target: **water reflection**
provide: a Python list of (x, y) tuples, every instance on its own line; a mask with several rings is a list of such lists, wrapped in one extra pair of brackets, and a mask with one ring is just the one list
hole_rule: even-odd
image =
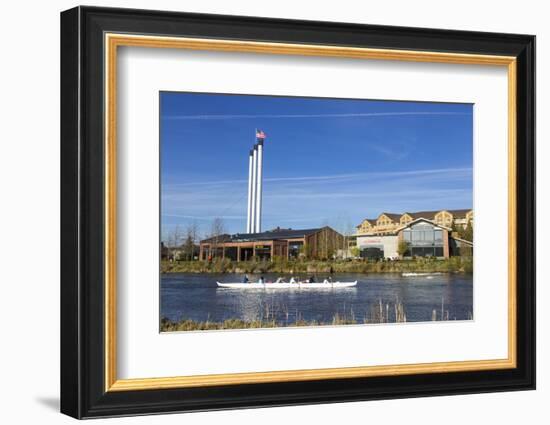
[[(473, 317), (472, 275), (446, 274), (427, 276), (402, 276), (398, 274), (356, 274), (348, 273), (334, 275), (332, 280), (349, 281), (358, 280), (357, 286), (350, 288), (275, 289), (257, 290), (239, 290), (217, 287), (216, 281), (241, 281), (241, 275), (173, 274), (163, 275), (161, 281), (161, 316), (173, 320), (191, 319), (197, 321), (223, 321), (228, 319), (255, 320), (274, 320), (281, 325), (292, 324), (297, 320), (314, 321), (328, 323), (336, 316), (352, 318), (360, 324), (372, 316), (373, 309), (380, 309), (381, 304), (390, 318), (395, 316), (394, 305), (402, 303), (408, 321), (431, 321), (435, 309), (438, 320), (442, 315), (450, 320), (467, 320)], [(274, 281), (279, 275), (265, 274), (265, 279)], [(250, 276), (251, 280), (255, 280), (256, 276)]]

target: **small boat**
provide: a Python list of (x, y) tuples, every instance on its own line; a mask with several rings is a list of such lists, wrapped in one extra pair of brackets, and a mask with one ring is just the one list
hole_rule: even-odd
[(341, 282), (337, 281), (333, 282), (297, 282), (293, 283), (287, 282), (259, 283), (261, 282), (237, 283), (227, 283), (217, 282), (218, 287), (234, 289), (331, 289), (353, 287), (357, 285), (357, 281), (349, 282)]
[(435, 275), (441, 275), (445, 273), (440, 272), (416, 272), (418, 273), (412, 272), (403, 272), (402, 275), (404, 277), (426, 277), (426, 276), (430, 278)]

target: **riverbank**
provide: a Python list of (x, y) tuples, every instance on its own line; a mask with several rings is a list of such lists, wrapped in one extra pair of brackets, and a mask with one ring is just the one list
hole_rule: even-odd
[(161, 273), (248, 273), (252, 274), (267, 273), (284, 273), (288, 274), (309, 273), (377, 273), (434, 272), (473, 273), (473, 257), (452, 257), (448, 259), (419, 258), (412, 260), (390, 261), (380, 262), (376, 261), (354, 260), (348, 261), (344, 260), (322, 261), (311, 260), (307, 261), (301, 260), (248, 261), (244, 262), (236, 262), (226, 259), (215, 259), (211, 261), (161, 261)]
[(194, 331), (213, 330), (242, 329), (277, 328), (278, 327), (295, 327), (314, 326), (341, 325), (358, 324), (355, 320), (340, 318), (336, 318), (334, 321), (326, 323), (323, 322), (299, 320), (289, 323), (283, 323), (272, 320), (261, 320), (247, 321), (239, 319), (229, 319), (222, 322), (183, 320), (176, 323), (166, 319), (162, 320), (160, 330), (162, 332)]
[[(161, 332), (193, 331), (239, 329), (275, 328), (282, 327), (329, 326), (363, 324), (402, 323), (408, 322), (403, 302), (389, 303), (383, 303), (381, 299), (376, 303), (372, 304), (369, 309), (369, 313), (362, 317), (357, 316), (352, 309), (342, 313), (335, 313), (331, 319), (325, 321), (315, 320), (305, 320), (301, 314), (297, 314), (291, 319), (287, 313), (286, 320), (276, 320), (275, 305), (265, 304), (265, 312), (261, 309), (260, 315), (252, 320), (245, 320), (237, 318), (227, 319), (223, 321), (197, 321), (189, 319), (174, 321), (165, 318), (161, 319), (160, 328)], [(450, 321), (449, 311), (442, 306), (441, 311), (433, 310), (430, 318), (424, 321)], [(471, 311), (468, 319), (472, 319)]]
[[(290, 318), (287, 311), (286, 319), (277, 321), (275, 311), (275, 305), (266, 304), (262, 306), (261, 312), (258, 317), (253, 320), (244, 320), (236, 318), (229, 319), (222, 321), (197, 321), (189, 319), (185, 319), (177, 321), (172, 321), (166, 318), (161, 319), (160, 332), (190, 331), (207, 330), (242, 329), (273, 328), (282, 327), (327, 326), (384, 323), (403, 323), (407, 321), (403, 304), (400, 302), (392, 304), (383, 304), (381, 299), (378, 304), (373, 304), (370, 309), (369, 315), (361, 318), (356, 316), (352, 309), (346, 312), (334, 314), (331, 319), (326, 321), (314, 320), (305, 320), (300, 312), (295, 314), (294, 318)], [(435, 314), (432, 320), (437, 320), (437, 314)], [(438, 320), (445, 320), (443, 317)]]

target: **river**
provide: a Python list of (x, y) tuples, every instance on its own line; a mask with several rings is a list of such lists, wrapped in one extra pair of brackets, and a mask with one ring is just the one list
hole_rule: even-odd
[[(174, 321), (185, 320), (220, 322), (229, 319), (239, 319), (247, 321), (270, 318), (282, 326), (290, 325), (299, 320), (330, 323), (336, 315), (342, 318), (352, 319), (357, 323), (372, 322), (372, 318), (381, 311), (382, 321), (395, 322), (395, 305), (402, 305), (407, 322), (430, 321), (435, 316), (436, 320), (468, 320), (473, 318), (473, 277), (469, 274), (436, 274), (428, 276), (404, 276), (400, 274), (380, 273), (361, 274), (345, 273), (332, 275), (333, 281), (357, 281), (357, 287), (337, 289), (241, 290), (218, 288), (215, 281), (240, 282), (243, 275), (227, 274), (205, 274), (171, 273), (161, 275), (160, 317)], [(274, 281), (280, 275), (264, 274), (265, 281)], [(317, 276), (319, 282), (326, 276)], [(256, 276), (250, 275), (251, 280), (257, 280)]]

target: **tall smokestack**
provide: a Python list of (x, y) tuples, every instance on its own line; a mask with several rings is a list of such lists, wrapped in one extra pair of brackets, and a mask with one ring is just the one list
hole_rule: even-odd
[(261, 222), (262, 200), (262, 177), (263, 155), (263, 139), (259, 139), (257, 146), (257, 174), (256, 178), (257, 182), (256, 205), (255, 212), (256, 215), (255, 220), (255, 232), (260, 234), (261, 230)]
[(250, 150), (249, 155), (249, 166), (248, 189), (248, 195), (247, 218), (247, 224), (246, 233), (252, 233), (252, 226), (253, 222), (252, 213), (252, 200), (253, 178), (252, 176), (253, 172), (253, 150)]
[(258, 151), (257, 149), (257, 145), (254, 145), (253, 153), (252, 168), (252, 186), (251, 209), (251, 229), (250, 233), (256, 233), (256, 212), (257, 200), (256, 202), (257, 194), (257, 161), (258, 157), (257, 155)]

